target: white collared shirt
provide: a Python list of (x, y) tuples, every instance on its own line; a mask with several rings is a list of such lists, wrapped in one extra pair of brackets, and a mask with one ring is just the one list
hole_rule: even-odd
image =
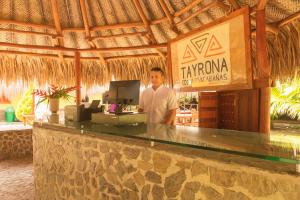
[(140, 108), (144, 110), (147, 114), (147, 122), (150, 123), (162, 123), (165, 119), (165, 118), (168, 113), (168, 111), (175, 109), (178, 107), (175, 92), (171, 89), (164, 86), (161, 86), (155, 90), (151, 87), (148, 88), (144, 90), (140, 98), (139, 107)]

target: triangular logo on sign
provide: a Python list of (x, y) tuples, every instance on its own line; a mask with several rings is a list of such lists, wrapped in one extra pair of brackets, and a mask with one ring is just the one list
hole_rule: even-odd
[(196, 60), (197, 59), (191, 48), (190, 49), (189, 45), (187, 45), (183, 55), (183, 60), (182, 64), (185, 64)]
[(221, 45), (217, 39), (213, 34), (210, 40), (204, 56), (205, 57), (209, 57), (217, 55), (223, 54), (226, 52), (221, 50), (223, 49)]
[(202, 53), (203, 47), (204, 47), (208, 37), (209, 33), (206, 33), (204, 34), (192, 39), (191, 42), (199, 53), (200, 54)]

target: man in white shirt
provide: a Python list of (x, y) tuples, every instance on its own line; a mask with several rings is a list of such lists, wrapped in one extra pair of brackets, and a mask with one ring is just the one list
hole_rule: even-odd
[(147, 119), (148, 123), (154, 123), (173, 124), (175, 119), (176, 112), (177, 106), (177, 101), (176, 96), (173, 90), (162, 85), (164, 81), (165, 75), (161, 68), (156, 67), (151, 69), (151, 80), (152, 86), (144, 90), (140, 98), (139, 108), (139, 112), (147, 112)]

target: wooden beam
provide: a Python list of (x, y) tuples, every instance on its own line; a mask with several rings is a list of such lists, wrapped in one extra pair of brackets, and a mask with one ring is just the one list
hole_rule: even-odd
[(29, 49), (42, 50), (57, 51), (55, 52), (61, 51), (70, 52), (74, 52), (78, 49), (70, 48), (55, 46), (46, 46), (34, 45), (30, 45), (20, 44), (12, 43), (0, 42), (0, 46), (6, 47), (10, 47), (24, 49)]
[[(86, 0), (80, 0), (80, 8), (82, 13), (83, 23), (84, 21), (85, 32), (86, 38), (88, 43), (90, 44), (91, 48), (95, 48), (97, 47), (95, 42), (91, 39), (91, 35), (89, 23), (88, 18), (86, 6)], [(99, 58), (103, 65), (106, 65), (106, 62), (102, 54), (100, 52), (96, 54), (100, 57)]]
[(163, 10), (163, 11), (171, 24), (173, 21), (173, 17), (168, 9), (166, 4), (164, 0), (159, 0), (159, 4), (160, 4)]
[[(62, 35), (62, 30), (60, 22), (60, 18), (58, 12), (57, 0), (51, 0), (51, 8), (54, 21), (56, 31), (58, 35)], [(64, 47), (64, 44), (63, 37), (58, 37), (60, 38), (57, 38), (58, 43), (60, 47)], [(58, 54), (62, 62), (64, 61), (63, 58), (62, 52), (58, 52), (60, 53)]]
[(56, 55), (47, 54), (35, 53), (28, 52), (16, 51), (4, 50), (0, 50), (0, 54), (14, 55), (29, 56), (38, 57), (53, 58), (58, 58), (58, 56)]
[[(256, 37), (256, 56), (257, 60), (258, 76), (261, 79), (269, 79), (270, 77), (271, 72), (271, 68), (268, 62), (267, 42), (266, 33), (266, 31), (265, 10), (257, 10), (256, 13), (256, 32), (257, 30)], [(270, 87), (265, 87), (260, 89), (260, 112), (259, 127), (261, 133), (269, 133), (270, 131), (270, 107), (271, 91)]]
[(163, 18), (153, 20), (149, 23), (152, 25), (156, 25), (162, 23), (169, 20), (168, 19), (167, 17), (161, 17)]
[(236, 10), (238, 9), (241, 8), (239, 4), (238, 4), (236, 0), (228, 0), (230, 4), (231, 4), (235, 11)]
[(176, 33), (179, 34), (179, 31), (174, 21), (173, 17), (170, 12), (164, 0), (159, 0), (159, 2), (169, 22), (172, 30)]
[(88, 43), (89, 43), (92, 48), (96, 48), (96, 44), (91, 40), (91, 36), (89, 24), (88, 19), (86, 5), (86, 0), (80, 0), (80, 7), (81, 11), (84, 24), (86, 39)]
[(267, 51), (267, 40), (266, 33), (265, 18), (265, 14), (264, 10), (257, 10), (256, 19), (256, 52), (258, 56), (257, 57), (257, 65), (260, 73), (259, 74), (260, 77), (263, 78), (268, 78), (270, 75), (271, 71), (270, 66), (269, 67), (267, 56), (268, 58)]
[(230, 11), (230, 6), (225, 4), (224, 3), (223, 1), (219, 0), (217, 2), (217, 6), (221, 8), (226, 14)]
[[(279, 29), (275, 26), (271, 24), (266, 24), (266, 31), (272, 33), (276, 34), (276, 36), (279, 32)], [(256, 18), (252, 16), (250, 16), (250, 18), (251, 22), (256, 24), (257, 22)]]
[(104, 48), (97, 48), (91, 49), (93, 48), (85, 49), (79, 49), (63, 47), (42, 46), (38, 45), (30, 45), (18, 44), (12, 43), (0, 42), (0, 46), (6, 47), (10, 47), (24, 49), (46, 50), (50, 51), (54, 51), (73, 52), (77, 51), (82, 52), (114, 52), (131, 51), (145, 49), (146, 49), (166, 48), (167, 46), (167, 44), (166, 43), (158, 44), (146, 45), (136, 46), (124, 47)]
[(269, 0), (257, 0), (258, 2), (257, 3), (256, 10), (264, 10), (268, 1)]
[(4, 32), (15, 33), (20, 34), (33, 35), (37, 35), (49, 37), (54, 38), (61, 37), (63, 36), (55, 34), (47, 33), (40, 32), (30, 31), (25, 31), (13, 29), (8, 29), (0, 28), (0, 32)]
[(167, 50), (167, 59), (166, 63), (168, 72), (168, 81), (169, 87), (174, 88), (173, 74), (172, 69), (171, 51), (171, 45), (172, 44), (168, 43)]
[(87, 38), (91, 38), (91, 36), (89, 24), (87, 15), (86, 4), (85, 0), (80, 0), (80, 7), (81, 11), (84, 24), (85, 32)]
[(72, 27), (70, 28), (63, 28), (62, 32), (64, 33), (75, 32), (73, 33), (78, 33), (85, 32), (85, 29), (83, 28), (78, 28)]
[(159, 54), (157, 55), (159, 55), (164, 59), (166, 59), (166, 55), (161, 51), (157, 49), (154, 50)]
[[(60, 18), (58, 14), (57, 1), (58, 0), (51, 0), (51, 8), (54, 21), (56, 31), (58, 35), (62, 35), (62, 30), (60, 22)], [(58, 38), (59, 42), (61, 46), (64, 46), (63, 42), (63, 38)]]
[(250, 7), (250, 14), (255, 14), (255, 13), (257, 9), (257, 5), (253, 5), (255, 6)]
[(139, 36), (143, 36), (148, 32), (135, 32), (131, 33), (126, 33), (113, 35), (105, 36), (99, 36), (91, 37), (91, 40), (99, 40), (112, 39), (122, 37), (128, 37)]
[(187, 12), (196, 6), (198, 6), (196, 5), (203, 1), (204, 0), (195, 0), (193, 1), (188, 5), (180, 10), (174, 13), (174, 17), (177, 17)]
[(52, 25), (38, 24), (26, 22), (17, 21), (13, 20), (0, 19), (0, 24), (9, 24), (21, 26), (36, 28), (40, 28), (47, 29), (55, 31), (55, 27), (51, 26)]
[(272, 87), (274, 84), (273, 80), (270, 78), (263, 78), (259, 79), (255, 79), (253, 82), (253, 87), (256, 88), (261, 88)]
[(104, 48), (88, 49), (79, 49), (80, 52), (102, 52), (100, 53), (109, 52), (114, 52), (131, 51), (145, 49), (154, 49), (161, 48), (165, 48), (168, 46), (164, 43), (162, 44), (157, 44), (143, 45), (139, 46), (121, 47)]
[(215, 6), (219, 3), (216, 1), (214, 1), (210, 3), (199, 9), (199, 10), (185, 18), (179, 22), (175, 23), (178, 25), (180, 25), (187, 22), (191, 19), (202, 13), (206, 11), (214, 6)]
[(110, 60), (121, 59), (129, 59), (140, 58), (155, 57), (160, 57), (160, 55), (155, 53), (152, 53), (148, 54), (144, 54), (134, 55), (118, 56), (112, 57), (108, 57), (104, 58), (108, 61)]
[(300, 11), (297, 12), (282, 20), (278, 23), (278, 26), (281, 27), (290, 23), (293, 21), (298, 20), (296, 19), (300, 19)]
[(153, 33), (151, 29), (150, 24), (142, 8), (139, 0), (133, 0), (136, 10), (137, 10), (140, 17), (141, 18), (146, 29), (149, 34), (151, 43), (153, 44), (157, 43), (157, 42)]
[[(29, 52), (16, 51), (0, 50), (0, 54), (11, 55), (17, 55), (24, 56), (37, 57), (50, 58), (59, 59), (59, 57), (57, 55), (51, 54), (33, 53)], [(161, 57), (159, 54), (155, 53), (151, 53), (149, 54), (128, 55), (122, 56), (109, 57), (105, 57), (106, 62), (107, 61), (109, 60), (122, 59), (128, 59), (137, 58), (156, 57)], [(81, 60), (99, 60), (99, 57), (81, 57)], [(65, 54), (64, 59), (70, 59), (74, 60), (75, 57), (73, 56), (66, 56)]]
[(76, 93), (76, 105), (79, 106), (81, 102), (81, 69), (80, 56), (80, 52), (76, 51), (75, 54), (74, 62), (75, 66), (74, 65), (75, 69), (76, 85), (77, 88)]
[[(130, 22), (128, 23), (123, 23), (107, 25), (96, 26), (91, 28), (90, 30), (93, 31), (108, 30), (124, 28), (139, 28), (144, 27), (144, 26), (143, 22)], [(65, 30), (67, 30), (66, 28)]]

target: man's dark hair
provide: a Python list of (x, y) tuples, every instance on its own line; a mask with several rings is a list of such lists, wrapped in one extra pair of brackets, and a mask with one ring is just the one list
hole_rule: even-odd
[(151, 70), (151, 71), (156, 72), (160, 72), (162, 76), (165, 76), (165, 72), (159, 67), (153, 67)]

